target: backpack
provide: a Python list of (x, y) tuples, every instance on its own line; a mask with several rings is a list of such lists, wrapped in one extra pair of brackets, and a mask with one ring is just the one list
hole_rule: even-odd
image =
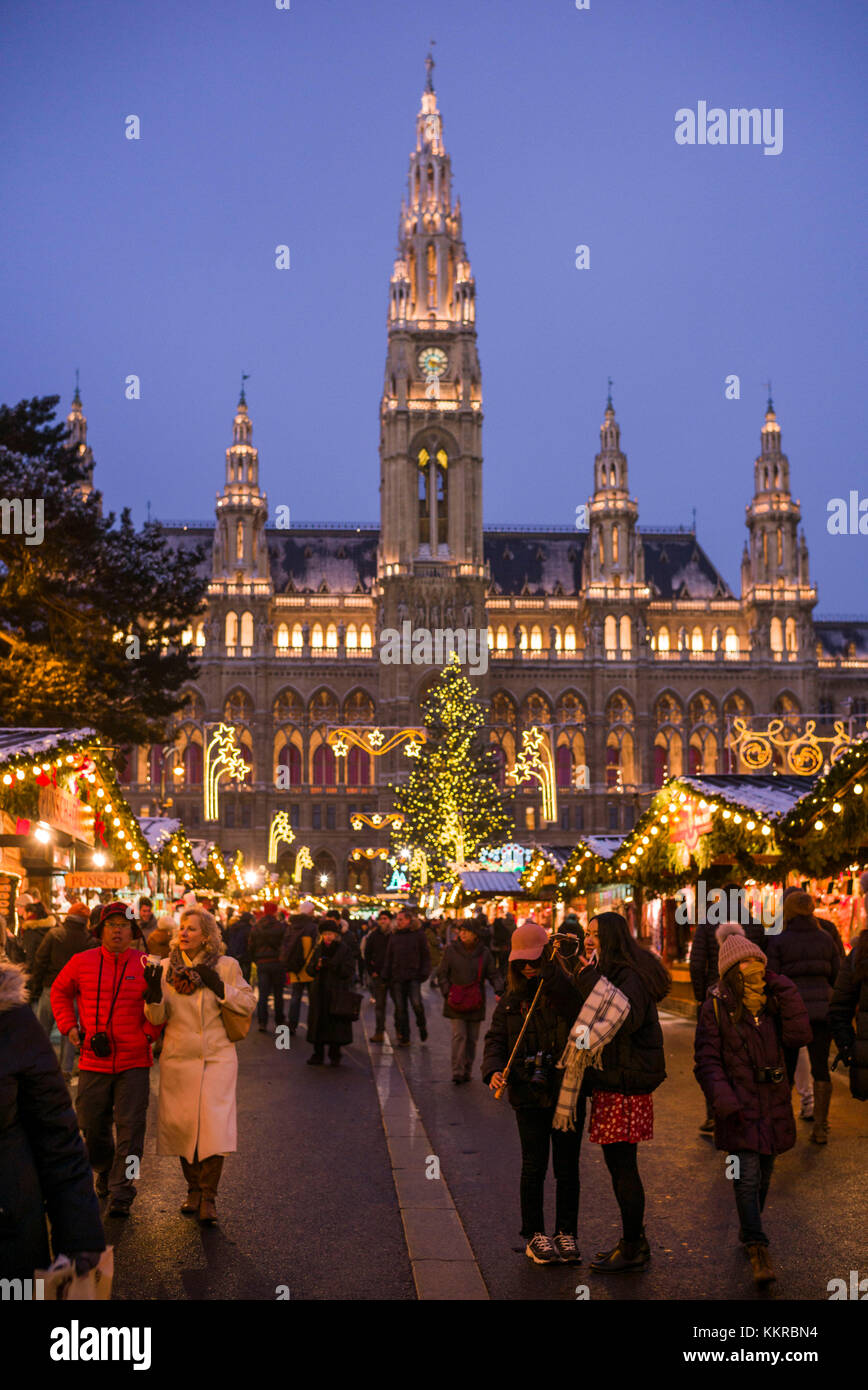
[(306, 963), (303, 945), (303, 935), (315, 935), (315, 930), (304, 923), (287, 926), (280, 950), (280, 961), (290, 973), (297, 974), (302, 971)]

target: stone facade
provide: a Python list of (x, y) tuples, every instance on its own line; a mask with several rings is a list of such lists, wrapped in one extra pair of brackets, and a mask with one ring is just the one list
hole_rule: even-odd
[[(350, 826), (352, 812), (389, 810), (388, 784), (407, 766), (400, 749), (378, 759), (354, 750), (337, 764), (326, 736), (341, 724), (396, 729), (417, 723), (432, 667), (380, 661), (380, 634), (386, 629), (484, 629), (490, 638), (488, 670), (474, 678), (490, 711), (489, 732), (505, 770), (513, 763), (522, 728), (540, 724), (548, 729), (560, 781), (558, 820), (542, 826), (539, 795), (521, 791), (516, 800), (516, 840), (563, 844), (586, 834), (627, 830), (666, 774), (728, 770), (728, 723), (735, 715), (818, 714), (864, 722), (868, 709), (868, 619), (816, 623), (808, 556), (772, 401), (768, 401), (754, 473), (739, 596), (731, 591), (690, 530), (643, 531), (609, 392), (583, 527), (483, 527), (481, 373), (477, 349), (475, 288), (430, 71), (419, 114), (390, 290), (386, 362), (380, 406), (380, 525), (283, 526), (259, 487), (259, 462), (244, 390), (237, 408), (215, 523), (166, 523), (177, 546), (207, 543), (212, 557), (207, 613), (192, 633), (202, 667), (169, 751), (132, 749), (126, 782), (133, 807), (153, 813), (170, 799), (192, 835), (202, 835), (202, 745), (208, 724), (232, 722), (251, 770), (242, 787), (221, 787), (221, 821), (206, 830), (227, 851), (241, 850), (248, 865), (264, 864), (272, 815), (286, 809), (296, 836), (279, 861), (289, 868), (299, 845), (307, 845), (315, 863), (305, 887), (379, 889), (388, 834)], [(86, 431), (77, 397), (75, 429), (86, 448)]]

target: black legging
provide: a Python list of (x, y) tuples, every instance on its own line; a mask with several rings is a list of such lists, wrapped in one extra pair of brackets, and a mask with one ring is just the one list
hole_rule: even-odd
[[(807, 1045), (812, 1079), (816, 1081), (830, 1081), (829, 1056), (832, 1039), (828, 1021), (824, 1020), (811, 1023), (812, 1041)], [(798, 1059), (799, 1048), (784, 1047), (785, 1063), (789, 1081), (792, 1086)]]
[(645, 1195), (637, 1164), (637, 1143), (620, 1142), (602, 1145), (604, 1159), (611, 1178), (614, 1192), (621, 1214), (624, 1242), (637, 1243), (641, 1237), (644, 1219)]

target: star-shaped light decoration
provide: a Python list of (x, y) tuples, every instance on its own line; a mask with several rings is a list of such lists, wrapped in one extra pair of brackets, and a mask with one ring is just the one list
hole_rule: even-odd
[(352, 828), (357, 831), (361, 829), (362, 825), (362, 821), (357, 818), (353, 818), (351, 822)]
[(411, 757), (418, 757), (421, 751), (421, 744), (415, 740), (411, 740), (406, 745), (404, 751), (406, 756)]
[(348, 744), (342, 737), (338, 737), (333, 744), (334, 753), (336, 758), (346, 757), (348, 752)]
[(374, 826), (379, 826), (382, 820), (380, 813), (374, 813), (371, 818)]
[(384, 742), (384, 736), (379, 728), (375, 728), (369, 733), (368, 740), (372, 748), (377, 748)]

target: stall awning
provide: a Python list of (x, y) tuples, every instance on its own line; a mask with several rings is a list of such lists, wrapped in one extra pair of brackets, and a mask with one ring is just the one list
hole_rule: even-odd
[(488, 895), (493, 896), (513, 896), (521, 893), (520, 876), (512, 872), (482, 871), (459, 871), (458, 876), (464, 892), (472, 896)]

